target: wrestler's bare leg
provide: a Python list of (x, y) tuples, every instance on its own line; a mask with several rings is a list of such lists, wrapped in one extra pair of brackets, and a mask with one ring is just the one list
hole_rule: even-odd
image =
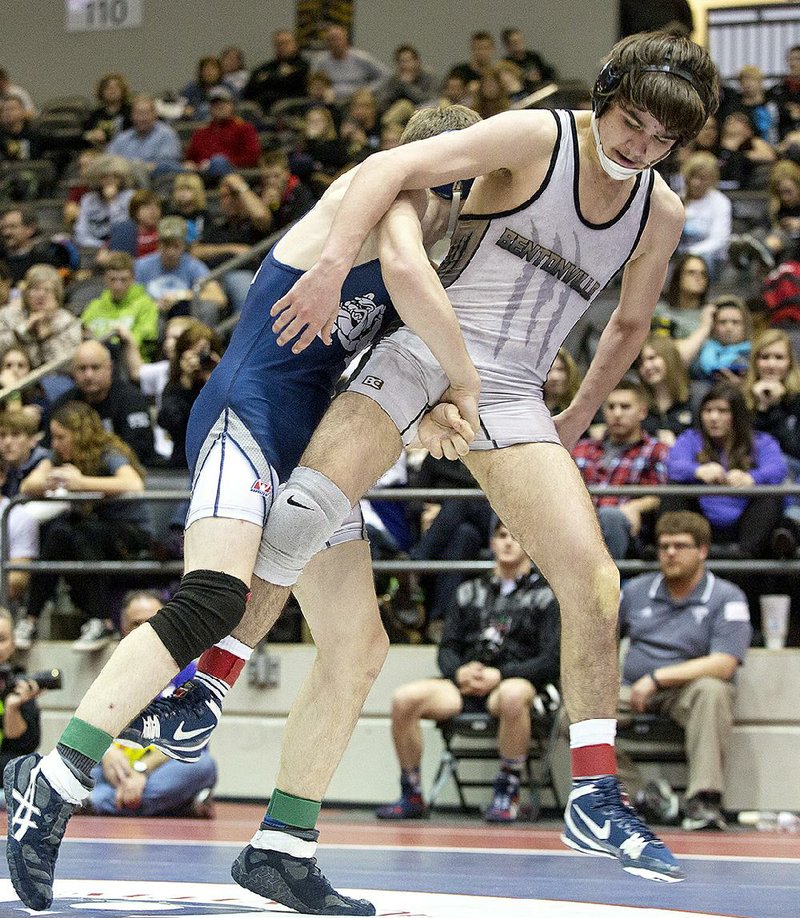
[(533, 443), (486, 451), (472, 451), (464, 460), (499, 515), (548, 580), (559, 602), (562, 622), (561, 669), (565, 703), (571, 722), (615, 717), (618, 691), (617, 623), (619, 599), (619, 573), (605, 547), (590, 497), (571, 457), (561, 446), (548, 443)]

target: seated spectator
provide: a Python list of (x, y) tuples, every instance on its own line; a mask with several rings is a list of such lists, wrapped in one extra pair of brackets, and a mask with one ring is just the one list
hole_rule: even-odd
[(651, 335), (644, 344), (635, 365), (636, 371), (643, 388), (648, 397), (648, 412), (642, 423), (642, 428), (669, 448), (674, 444), (676, 437), (692, 424), (692, 415), (689, 400), (689, 376), (675, 343), (669, 338), (659, 335)]
[(83, 126), (83, 139), (92, 146), (102, 148), (121, 132), (131, 127), (131, 91), (127, 79), (119, 72), (110, 72), (103, 75), (98, 82), (95, 94), (99, 105), (90, 112)]
[(488, 31), (476, 31), (470, 37), (470, 55), (468, 60), (457, 64), (451, 68), (450, 75), (456, 75), (462, 79), (468, 92), (473, 95), (477, 90), (479, 80), (485, 71), (494, 65), (496, 48), (494, 39)]
[(158, 334), (158, 306), (142, 285), (134, 282), (133, 260), (129, 254), (117, 251), (109, 253), (104, 263), (104, 279), (105, 287), (100, 297), (91, 301), (81, 315), (81, 322), (95, 339), (105, 339), (115, 334), (126, 339), (131, 338), (144, 360), (151, 359), (154, 355)]
[(13, 631), (13, 620), (10, 612), (4, 608), (0, 608), (0, 667), (10, 666), (14, 682), (12, 690), (2, 698), (2, 730), (0, 734), (0, 768), (4, 768), (13, 758), (35, 752), (38, 748), (41, 740), (40, 713), (36, 700), (42, 690), (35, 681), (25, 678), (24, 669), (11, 663), (16, 650), (23, 649), (15, 643)]
[[(193, 255), (211, 268), (216, 268), (233, 257), (247, 252), (266, 236), (271, 218), (266, 206), (239, 174), (231, 173), (221, 180), (219, 190), (220, 215), (206, 221), (202, 236), (193, 248)], [(222, 285), (233, 312), (239, 312), (243, 306), (255, 269), (240, 267), (226, 272), (222, 280)]]
[(752, 342), (752, 318), (746, 304), (739, 297), (727, 296), (715, 299), (712, 326), (708, 339), (701, 346), (696, 363), (691, 370), (696, 378), (711, 381), (723, 380), (738, 384), (747, 371)]
[(439, 101), (438, 105), (459, 104), (470, 106), (472, 99), (472, 92), (471, 92), (463, 71), (458, 68), (454, 68), (447, 75), (442, 90), (442, 97)]
[(800, 367), (789, 337), (784, 330), (771, 329), (762, 333), (754, 342), (743, 387), (747, 407), (753, 412), (754, 429), (771, 434), (777, 440), (793, 471), (793, 479), (800, 473)]
[(265, 114), (269, 114), (271, 108), (276, 102), (286, 99), (297, 99), (306, 96), (306, 87), (309, 70), (309, 64), (300, 52), (295, 33), (288, 29), (278, 29), (272, 35), (274, 57), (254, 70), (242, 92), (242, 98), (257, 102)]
[(316, 200), (310, 189), (295, 175), (291, 174), (288, 155), (283, 151), (274, 151), (264, 154), (261, 160), (261, 182), (260, 197), (267, 210), (270, 222), (265, 231), (274, 232), (283, 228), (301, 217), (313, 208)]
[(377, 97), (380, 109), (384, 111), (400, 100), (408, 100), (415, 106), (434, 101), (438, 93), (439, 81), (427, 70), (423, 67), (419, 52), (416, 47), (410, 44), (402, 44), (394, 52), (395, 71), (384, 84)]
[(250, 73), (245, 65), (244, 54), (241, 48), (236, 46), (228, 46), (221, 51), (219, 57), (222, 73), (222, 79), (228, 86), (232, 87), (239, 98), (242, 91), (249, 80)]
[(777, 108), (770, 100), (764, 86), (764, 75), (758, 67), (753, 65), (747, 65), (742, 67), (738, 75), (740, 90), (730, 105), (726, 105), (726, 114), (732, 111), (740, 111), (745, 113), (753, 123), (756, 135), (769, 144), (775, 144), (778, 140), (778, 117)]
[(710, 333), (713, 317), (714, 307), (706, 303), (709, 286), (709, 276), (706, 262), (699, 256), (684, 253), (675, 261), (664, 296), (659, 300), (653, 317), (652, 328), (658, 334), (666, 334), (675, 340), (682, 359), (687, 366), (692, 362)]
[(4, 497), (11, 498), (16, 496), (20, 490), (21, 483), (38, 463), (49, 455), (47, 449), (40, 444), (41, 436), (38, 421), (25, 412), (17, 410), (6, 410), (0, 413), (0, 461), (4, 470), (4, 479), (0, 492)]
[(324, 37), (326, 50), (318, 53), (311, 59), (311, 69), (324, 71), (331, 80), (335, 99), (339, 103), (346, 102), (354, 92), (360, 89), (369, 89), (373, 91), (380, 91), (391, 75), (389, 68), (366, 51), (351, 47), (347, 28), (337, 24), (330, 24), (325, 28)]
[(80, 201), (90, 190), (88, 177), (92, 170), (92, 164), (104, 153), (98, 148), (91, 147), (81, 151), (77, 156), (78, 174), (76, 179), (70, 183), (67, 193), (67, 198), (63, 206), (62, 214), (63, 222), (67, 232), (72, 233), (80, 210)]
[[(83, 812), (99, 815), (138, 816), (199, 816), (207, 818), (212, 815), (210, 795), (217, 778), (217, 766), (206, 746), (197, 761), (189, 763), (175, 761), (151, 745), (143, 750), (126, 748), (115, 743), (109, 748), (92, 774), (95, 783)], [(137, 591), (128, 594), (124, 599), (120, 627), (123, 638), (153, 617), (164, 604), (157, 592)], [(196, 664), (191, 662), (160, 695), (166, 697), (173, 693), (175, 688), (195, 676)]]
[[(440, 505), (430, 505), (424, 522), (428, 524), (417, 543), (409, 551), (409, 558), (419, 561), (438, 560), (450, 561), (474, 559), (487, 547), (491, 530), (492, 512), (487, 499), (447, 498)], [(425, 604), (429, 633), (435, 634), (439, 624), (443, 619), (448, 603), (466, 575), (462, 570), (433, 575), (425, 584)], [(409, 592), (413, 593), (413, 577)]]
[(471, 107), (480, 114), (483, 119), (507, 110), (511, 107), (511, 101), (504, 85), (497, 65), (492, 65), (484, 69), (478, 82), (473, 97), (473, 103)]
[(75, 316), (63, 307), (64, 290), (61, 276), (56, 269), (45, 263), (31, 266), (24, 278), (21, 303), (0, 308), (0, 351), (14, 345), (24, 348), (33, 368), (71, 355), (81, 339), (80, 323)]
[[(0, 103), (0, 162), (5, 160), (15, 162), (37, 160), (42, 159), (47, 151), (45, 141), (40, 132), (30, 123), (21, 98), (9, 94)], [(32, 200), (46, 192), (47, 189), (41, 187), (39, 177), (34, 173), (12, 176), (4, 182), (4, 196), (13, 200)]]
[[(3, 400), (0, 418), (5, 414), (22, 414), (29, 418), (35, 427), (39, 427), (49, 411), (50, 400), (39, 382), (27, 386), (20, 392), (15, 395), (6, 396)], [(32, 367), (29, 355), (24, 347), (17, 345), (12, 345), (0, 354), (0, 390), (5, 390), (15, 386), (31, 373)]]
[(781, 484), (787, 476), (787, 463), (775, 438), (761, 431), (754, 432), (741, 388), (723, 381), (711, 388), (701, 400), (698, 426), (681, 433), (669, 454), (667, 465), (670, 482), (693, 484), (726, 485), (732, 488), (732, 495), (707, 495), (696, 498), (664, 498), (663, 509), (699, 510), (711, 523), (715, 554), (736, 557), (763, 557), (767, 552), (772, 534), (781, 516), (782, 498), (769, 496), (741, 497), (734, 496), (736, 488), (762, 484)]
[[(185, 330), (190, 327), (207, 328), (197, 320), (188, 316), (176, 316), (166, 322), (162, 341), (160, 358), (150, 363), (142, 363), (138, 349), (125, 352), (127, 369), (131, 382), (138, 385), (143, 394), (155, 405), (156, 411), (160, 411), (162, 395), (169, 379), (170, 363), (174, 354), (176, 341)], [(156, 424), (154, 431), (155, 449), (159, 456), (168, 459), (172, 456), (173, 443), (163, 428)]]
[(34, 118), (37, 114), (36, 107), (29, 93), (22, 87), (11, 82), (9, 74), (6, 68), (0, 68), (0, 101), (9, 96), (15, 96), (21, 100), (28, 120)]
[(521, 30), (517, 28), (508, 28), (503, 30), (501, 37), (506, 53), (505, 60), (514, 64), (521, 69), (526, 91), (529, 93), (540, 87), (544, 83), (552, 81), (556, 78), (556, 72), (553, 66), (543, 59), (540, 54), (526, 47), (524, 36)]
[(787, 68), (788, 72), (775, 84), (769, 89), (769, 97), (778, 106), (778, 125), (779, 135), (782, 140), (792, 131), (800, 127), (800, 45), (795, 45), (788, 48), (786, 54)]
[(112, 224), (106, 250), (98, 252), (98, 262), (104, 266), (108, 252), (125, 252), (133, 258), (144, 256), (156, 251), (158, 247), (158, 224), (162, 214), (161, 200), (155, 192), (148, 190), (137, 190), (131, 197), (128, 208), (129, 219)]
[[(667, 478), (666, 463), (668, 451), (666, 446), (649, 435), (642, 426), (649, 409), (646, 392), (637, 384), (623, 379), (609, 395), (602, 407), (606, 428), (603, 438), (590, 437), (580, 440), (571, 453), (587, 486), (656, 485), (665, 483)], [(624, 559), (635, 540), (647, 538), (647, 521), (659, 509), (660, 499), (653, 495), (635, 498), (615, 497), (594, 495), (593, 499), (604, 539), (613, 559)]]
[(180, 170), (181, 146), (179, 138), (173, 127), (158, 119), (155, 100), (150, 95), (140, 94), (133, 99), (131, 111), (132, 127), (119, 133), (108, 145), (107, 153), (123, 157), (152, 176), (174, 172)]
[(176, 174), (174, 180), (168, 208), (168, 215), (178, 216), (186, 221), (187, 230), (185, 240), (188, 245), (192, 245), (200, 239), (208, 216), (207, 201), (205, 186), (200, 176), (192, 172)]
[[(21, 484), (21, 493), (38, 497), (58, 492), (96, 492), (108, 498), (144, 489), (144, 470), (130, 447), (117, 436), (107, 431), (99, 414), (84, 402), (69, 402), (54, 410), (50, 423), (52, 447), (50, 458), (43, 459)], [(152, 522), (147, 504), (109, 499), (88, 506), (78, 505), (50, 522), (42, 538), (40, 558), (51, 561), (92, 561), (137, 559), (152, 546)], [(80, 637), (72, 646), (76, 651), (87, 652), (104, 648), (116, 634), (111, 616), (111, 579), (105, 575), (96, 573), (91, 575), (66, 575), (73, 601), (86, 618)], [(31, 577), (27, 614), (28, 630), (31, 641), (36, 637), (39, 617), (47, 601), (53, 597), (59, 574), (35, 572)]]
[(129, 206), (133, 193), (133, 173), (127, 160), (120, 156), (103, 155), (91, 164), (88, 176), (90, 191), (82, 197), (73, 233), (74, 240), (79, 247), (98, 249), (110, 239), (112, 224), (126, 221), (129, 217)]
[(526, 90), (523, 82), (522, 71), (517, 65), (507, 60), (503, 60), (498, 63), (495, 68), (497, 76), (503, 89), (508, 96), (512, 107), (526, 98), (529, 93)]
[(211, 55), (203, 56), (198, 62), (195, 79), (186, 85), (181, 91), (180, 95), (184, 104), (183, 117), (196, 120), (206, 120), (210, 114), (210, 93), (213, 88), (225, 87), (235, 93), (235, 89), (223, 79), (222, 66), (218, 57)]
[(375, 94), (369, 90), (363, 89), (354, 92), (345, 110), (345, 115), (339, 132), (341, 137), (347, 141), (349, 150), (350, 161), (359, 161), (378, 148), (380, 139), (380, 124)]
[(223, 85), (212, 87), (208, 92), (209, 122), (196, 130), (192, 135), (184, 153), (184, 168), (195, 170), (210, 180), (226, 175), (236, 169), (257, 166), (261, 151), (259, 138), (255, 126), (236, 115), (236, 104), (233, 90)]
[(71, 259), (69, 250), (62, 244), (44, 238), (40, 235), (38, 218), (33, 208), (28, 205), (9, 205), (0, 214), (0, 260), (7, 269), (13, 284), (18, 284), (33, 265), (44, 264), (50, 265), (58, 269), (62, 277), (68, 273)]
[[(665, 715), (684, 728), (688, 775), (682, 827), (686, 830), (725, 829), (721, 807), (725, 784), (725, 757), (731, 741), (735, 692), (733, 681), (738, 666), (743, 662), (751, 639), (750, 613), (744, 593), (733, 584), (705, 570), (711, 537), (709, 524), (699, 513), (663, 513), (656, 528), (660, 572), (641, 575), (623, 585), (620, 607), (620, 630), (631, 639), (623, 669), (618, 716), (623, 723), (634, 713), (656, 713)], [(624, 751), (617, 747), (619, 779), (637, 806), (658, 821), (673, 821), (678, 816), (677, 798), (663, 782), (643, 790), (641, 775)]]
[(715, 159), (711, 154), (701, 152), (691, 155), (682, 168), (685, 185), (684, 204), (687, 218), (677, 252), (701, 256), (707, 264), (711, 281), (717, 279), (725, 261), (731, 233), (732, 217), (732, 206), (730, 200), (716, 187), (720, 177), (719, 168)]
[(111, 355), (107, 347), (98, 341), (90, 340), (81, 343), (75, 351), (72, 366), (72, 376), (76, 384), (53, 403), (53, 413), (72, 402), (82, 402), (92, 407), (98, 414), (105, 428), (127, 444), (141, 463), (152, 464), (155, 459), (152, 427), (148, 405), (138, 387), (114, 374)]
[(581, 383), (581, 373), (570, 353), (563, 346), (559, 350), (546, 378), (543, 388), (544, 401), (551, 415), (555, 415), (569, 407)]
[(169, 377), (161, 395), (161, 404), (157, 419), (159, 426), (167, 432), (173, 444), (169, 464), (172, 468), (187, 468), (186, 451), (186, 431), (191, 410), (195, 400), (219, 361), (223, 351), (222, 344), (213, 330), (199, 323), (193, 323), (182, 332), (175, 342), (174, 349), (170, 362)]
[[(8, 546), (3, 545), (5, 535), (0, 531), (0, 549), (8, 552), (7, 556), (11, 564), (26, 563), (39, 558), (39, 523), (29, 507), (23, 504), (16, 504), (8, 511), (7, 524)], [(7, 594), (12, 603), (24, 603), (31, 576), (29, 571), (7, 571)], [(10, 501), (9, 496), (1, 495), (0, 500), (0, 512), (4, 512)], [(0, 460), (0, 485), (4, 486), (5, 464)]]
[(330, 110), (323, 106), (315, 106), (308, 109), (304, 117), (302, 147), (291, 159), (293, 172), (306, 181), (321, 195), (348, 162), (348, 145), (339, 135)]
[(773, 162), (777, 156), (771, 145), (756, 135), (755, 128), (749, 115), (742, 111), (732, 111), (724, 118), (721, 129), (719, 158), (720, 170), (720, 187), (728, 190), (754, 187), (757, 166)]
[(214, 326), (218, 320), (219, 312), (227, 303), (227, 298), (217, 281), (204, 282), (210, 271), (206, 264), (186, 250), (187, 223), (182, 217), (164, 217), (159, 223), (159, 248), (157, 252), (136, 260), (134, 264), (134, 279), (145, 286), (148, 293), (157, 303), (163, 318), (167, 320), (177, 315), (187, 315), (191, 312), (199, 318), (207, 317)]
[(782, 160), (775, 165), (771, 171), (769, 180), (770, 212), (771, 228), (764, 241), (773, 257), (773, 264), (792, 259), (796, 260), (800, 259), (800, 165), (790, 160)]
[(401, 770), (401, 797), (397, 802), (378, 809), (376, 815), (383, 819), (422, 818), (428, 811), (422, 795), (420, 772), (422, 751), (420, 719), (445, 721), (463, 712), (488, 712), (499, 719), (500, 770), (495, 780), (493, 800), (483, 815), (488, 822), (512, 822), (518, 816), (521, 772), (528, 757), (531, 733), (531, 706), (538, 690), (559, 677), (559, 609), (554, 595), (506, 527), (498, 521), (491, 540), (496, 563), (492, 574), (463, 583), (450, 599), (437, 661), (443, 678), (417, 680), (396, 689), (392, 701), (392, 733)]

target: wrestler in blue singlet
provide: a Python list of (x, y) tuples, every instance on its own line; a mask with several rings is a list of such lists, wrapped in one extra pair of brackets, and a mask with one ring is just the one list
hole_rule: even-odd
[(375, 259), (352, 269), (343, 284), (340, 308), (332, 334), (332, 344), (328, 347), (318, 338), (300, 354), (278, 345), (270, 310), (274, 303), (287, 292), (304, 272), (281, 263), (270, 251), (255, 276), (229, 346), (193, 406), (187, 431), (186, 448), (188, 462), (194, 476), (196, 462), (210, 431), (228, 408), (244, 424), (279, 479), (284, 481), (296, 465), (329, 404), (337, 381), (348, 363), (397, 318)]

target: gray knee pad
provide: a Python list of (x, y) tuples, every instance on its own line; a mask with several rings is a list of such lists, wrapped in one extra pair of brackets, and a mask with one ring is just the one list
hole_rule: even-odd
[(270, 510), (253, 572), (262, 579), (277, 585), (292, 586), (312, 556), (322, 549), (351, 510), (350, 500), (331, 480), (321, 473), (307, 467), (297, 467), (287, 482), (280, 490)]

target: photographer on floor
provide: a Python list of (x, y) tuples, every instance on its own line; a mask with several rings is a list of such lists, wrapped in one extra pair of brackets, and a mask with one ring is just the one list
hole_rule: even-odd
[[(0, 767), (4, 768), (12, 758), (33, 752), (38, 748), (41, 738), (39, 709), (36, 700), (43, 689), (34, 678), (26, 678), (22, 669), (9, 663), (15, 652), (13, 617), (7, 609), (0, 607), (0, 710), (2, 718), (2, 730), (0, 742)], [(0, 794), (0, 806), (5, 804)]]

